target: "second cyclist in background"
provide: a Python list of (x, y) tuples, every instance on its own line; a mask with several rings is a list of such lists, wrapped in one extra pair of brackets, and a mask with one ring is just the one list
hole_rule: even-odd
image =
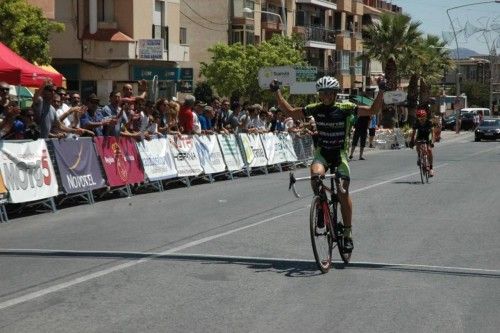
[[(415, 141), (427, 141), (427, 154), (429, 157), (429, 168), (430, 166), (429, 174), (430, 178), (434, 176), (433, 167), (433, 153), (432, 149), (434, 146), (434, 136), (433, 125), (431, 121), (428, 117), (427, 111), (423, 109), (419, 109), (416, 111), (417, 121), (413, 126), (413, 130), (410, 142), (410, 147), (414, 147)], [(417, 154), (419, 151), (420, 147), (417, 145)]]

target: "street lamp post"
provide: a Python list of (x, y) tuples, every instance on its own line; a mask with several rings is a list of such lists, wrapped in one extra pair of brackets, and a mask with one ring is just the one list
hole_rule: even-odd
[(242, 10), (246, 13), (253, 13), (255, 12), (267, 14), (277, 16), (279, 19), (280, 24), (284, 27), (283, 28), (281, 31), (282, 35), (286, 35), (285, 34), (283, 29), (286, 29), (286, 26), (284, 25), (282, 17), (279, 14), (267, 11), (257, 10), (246, 7)]
[[(456, 80), (456, 93), (457, 99), (460, 94), (459, 62), (460, 57), (459, 56), (459, 52), (458, 41), (454, 25), (449, 14), (449, 11), (452, 10), (465, 7), (483, 4), (492, 3), (500, 3), (500, 0), (492, 0), (488, 1), (485, 1), (474, 3), (457, 6), (449, 8), (445, 11), (449, 19), (452, 29), (456, 45), (456, 68), (455, 72)], [(460, 124), (459, 126), (458, 116), (457, 118), (457, 123), (456, 121), (457, 127), (457, 131), (458, 133)]]

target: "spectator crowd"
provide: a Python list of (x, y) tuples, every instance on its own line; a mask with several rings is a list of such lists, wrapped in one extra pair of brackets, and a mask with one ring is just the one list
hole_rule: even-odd
[(275, 107), (267, 108), (259, 104), (241, 103), (215, 97), (209, 101), (196, 100), (193, 95), (186, 95), (183, 100), (160, 98), (154, 101), (148, 98), (146, 81), (139, 81), (139, 94), (134, 96), (132, 84), (125, 84), (121, 90), (113, 90), (109, 95), (109, 101), (102, 101), (93, 93), (83, 102), (78, 92), (69, 93), (64, 88), (53, 85), (50, 81), (45, 81), (34, 94), (32, 107), (21, 108), (16, 97), (9, 95), (9, 85), (0, 81), (0, 140), (51, 138), (75, 138), (81, 136), (123, 136), (132, 137), (138, 140), (147, 140), (168, 135), (187, 134), (211, 134), (285, 132), (293, 133), (297, 135), (314, 134), (316, 130), (315, 122), (312, 117), (301, 120), (292, 119)]

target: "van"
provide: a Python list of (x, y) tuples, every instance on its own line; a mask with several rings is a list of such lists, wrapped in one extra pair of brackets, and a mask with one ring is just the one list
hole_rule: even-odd
[(491, 116), (491, 112), (489, 108), (464, 108), (460, 110), (460, 114), (463, 115), (467, 113), (470, 113), (474, 115), (481, 113), (482, 113), (483, 116)]

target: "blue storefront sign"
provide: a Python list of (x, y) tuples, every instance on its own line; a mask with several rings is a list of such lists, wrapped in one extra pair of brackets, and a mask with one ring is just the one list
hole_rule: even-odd
[(193, 91), (193, 68), (180, 68), (180, 81), (179, 79), (177, 90), (183, 93), (192, 93)]

